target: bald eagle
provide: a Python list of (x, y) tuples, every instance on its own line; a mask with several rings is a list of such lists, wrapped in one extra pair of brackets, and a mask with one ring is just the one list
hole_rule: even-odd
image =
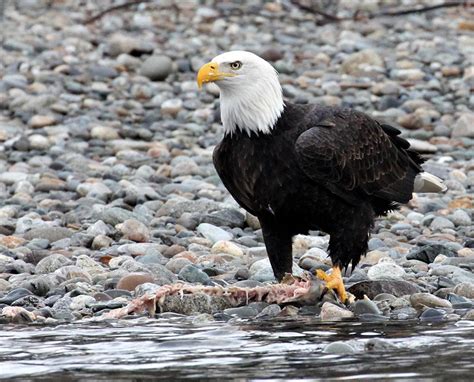
[(400, 135), (400, 131), (391, 126), (380, 123), (360, 111), (339, 107), (330, 107), (312, 104), (293, 104), (284, 101), (277, 73), (269, 63), (251, 52), (233, 51), (219, 55), (200, 69), (197, 76), (199, 88), (204, 83), (215, 82), (220, 90), (221, 117), (224, 130), (224, 138), (214, 150), (213, 159), (216, 170), (226, 188), (241, 206), (259, 219), (267, 252), (275, 277), (281, 281), (285, 274), (292, 272), (292, 237), (297, 234), (307, 234), (309, 230), (322, 230), (330, 235), (329, 254), (333, 263), (332, 273), (328, 274), (320, 270), (316, 274), (325, 281), (327, 289), (334, 289), (343, 302), (347, 298), (340, 270), (356, 265), (367, 251), (369, 234), (375, 218), (410, 200), (413, 192), (444, 192), (445, 187), (440, 179), (423, 171), (421, 158)]

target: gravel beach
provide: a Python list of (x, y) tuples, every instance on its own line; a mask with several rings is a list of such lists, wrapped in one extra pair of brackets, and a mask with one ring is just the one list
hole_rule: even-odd
[[(114, 11), (87, 25), (84, 21), (111, 5), (111, 1), (6, 1), (0, 21), (2, 43), (0, 51), (0, 323), (53, 323), (93, 318), (170, 284), (256, 288), (275, 281), (267, 256), (258, 221), (238, 206), (221, 183), (212, 165), (212, 151), (221, 138), (218, 88), (210, 85), (199, 91), (195, 79), (198, 68), (217, 54), (231, 50), (251, 50), (271, 62), (279, 72), (285, 98), (294, 102), (346, 106), (362, 110), (380, 121), (399, 126), (414, 148), (426, 157), (425, 169), (444, 180), (449, 190), (444, 194), (416, 194), (410, 203), (376, 222), (369, 244), (369, 252), (356, 269), (345, 276), (346, 287), (357, 300), (344, 307), (331, 293), (288, 304), (241, 301), (234, 304), (216, 297), (211, 303), (200, 294), (168, 297), (160, 310), (200, 316), (203, 321), (312, 315), (326, 321), (349, 319), (372, 321), (417, 319), (428, 321), (474, 319), (474, 8), (455, 7), (396, 17), (381, 17), (324, 24), (316, 15), (289, 2), (249, 1), (245, 7), (236, 2), (158, 1)], [(301, 276), (332, 267), (327, 252), (328, 236), (319, 231), (309, 236), (297, 236), (293, 242), (294, 275)], [(389, 7), (414, 7), (423, 1), (373, 1), (340, 1), (339, 16), (349, 16), (359, 9), (365, 15), (380, 11), (380, 2)]]

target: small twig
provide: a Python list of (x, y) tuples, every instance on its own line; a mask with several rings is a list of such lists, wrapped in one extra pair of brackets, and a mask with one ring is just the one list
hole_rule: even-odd
[(94, 22), (98, 20), (107, 14), (111, 12), (126, 8), (143, 3), (151, 2), (153, 0), (133, 0), (117, 5), (113, 6), (104, 10), (84, 21), (84, 24), (89, 24)]
[(296, 0), (291, 0), (291, 3), (303, 10), (312, 13), (317, 14), (324, 17), (324, 18), (333, 22), (338, 22), (343, 20), (346, 18), (340, 18), (337, 16), (326, 13), (317, 9), (313, 7), (307, 6), (303, 4)]
[(440, 4), (432, 6), (423, 7), (397, 11), (387, 11), (379, 13), (374, 15), (374, 17), (383, 16), (397, 16), (418, 13), (426, 12), (438, 9), (445, 8), (453, 7), (462, 6), (474, 5), (474, 3), (470, 0), (466, 0), (464, 1), (450, 1)]
[(333, 22), (338, 22), (351, 20), (356, 21), (363, 19), (370, 19), (387, 16), (399, 16), (417, 13), (421, 13), (443, 8), (474, 5), (473, 0), (453, 1), (448, 1), (444, 3), (432, 6), (422, 7), (409, 9), (390, 11), (385, 11), (361, 16), (359, 11), (356, 11), (353, 16), (347, 17), (340, 17), (326, 13), (312, 7), (302, 4), (297, 0), (291, 0), (291, 3), (303, 10), (323, 17), (328, 23)]

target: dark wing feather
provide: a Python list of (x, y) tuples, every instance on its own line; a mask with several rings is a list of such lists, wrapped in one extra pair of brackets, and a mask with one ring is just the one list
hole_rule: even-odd
[(417, 154), (408, 150), (410, 143), (398, 136), (400, 131), (388, 125), (382, 125), (364, 114), (353, 110), (337, 109), (332, 113), (326, 114), (323, 120), (300, 135), (297, 140), (295, 146), (299, 165), (306, 175), (314, 181), (321, 183), (327, 188), (350, 203), (356, 203), (365, 197), (372, 196), (395, 202), (406, 203), (412, 198), (414, 177), (422, 170), (419, 164), (423, 161)]

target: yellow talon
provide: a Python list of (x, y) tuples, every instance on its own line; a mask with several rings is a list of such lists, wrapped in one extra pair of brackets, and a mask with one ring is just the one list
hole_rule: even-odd
[(327, 273), (319, 269), (318, 269), (316, 273), (317, 277), (326, 282), (326, 288), (335, 290), (341, 301), (344, 302), (347, 300), (347, 294), (343, 283), (341, 271), (338, 266), (333, 266), (332, 273), (328, 275)]

